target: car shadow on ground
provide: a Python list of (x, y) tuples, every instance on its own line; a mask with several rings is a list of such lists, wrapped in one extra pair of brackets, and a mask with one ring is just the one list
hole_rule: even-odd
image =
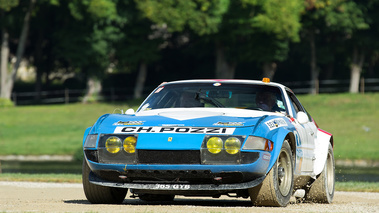
[[(136, 205), (140, 206), (147, 205), (152, 206), (156, 205), (159, 206), (163, 205), (178, 206), (188, 205), (193, 206), (216, 207), (249, 207), (253, 206), (250, 200), (250, 199), (241, 200), (241, 199), (237, 200), (223, 199), (209, 199), (205, 198), (199, 199), (187, 198), (189, 199), (183, 198), (175, 198), (174, 201), (159, 201), (149, 202), (143, 201), (139, 199), (132, 199), (128, 198), (123, 201), (123, 203), (118, 205)], [(70, 204), (74, 204), (93, 205), (87, 200), (65, 200), (64, 203)]]

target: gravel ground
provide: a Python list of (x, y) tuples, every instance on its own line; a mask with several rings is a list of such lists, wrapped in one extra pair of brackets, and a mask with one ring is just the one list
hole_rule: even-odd
[(295, 204), (292, 198), (291, 203), (285, 208), (252, 207), (249, 199), (237, 199), (224, 196), (218, 199), (206, 198), (193, 198), (177, 196), (173, 202), (163, 202), (149, 203), (131, 198), (129, 192), (122, 205), (92, 205), (86, 199), (83, 192), (81, 184), (57, 183), (14, 182), (0, 182), (0, 212), (170, 212), (233, 212), (237, 213), (250, 212), (306, 212), (379, 212), (379, 193), (345, 192), (336, 192), (333, 204), (315, 204), (307, 203)]

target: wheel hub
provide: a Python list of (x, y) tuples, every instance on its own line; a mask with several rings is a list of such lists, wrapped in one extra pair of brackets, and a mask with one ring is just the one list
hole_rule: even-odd
[(282, 181), (285, 175), (285, 169), (282, 167), (278, 167), (278, 177), (280, 181)]

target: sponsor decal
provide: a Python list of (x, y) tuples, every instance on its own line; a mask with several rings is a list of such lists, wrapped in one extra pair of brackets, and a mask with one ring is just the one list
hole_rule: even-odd
[(114, 131), (114, 133), (180, 133), (201, 134), (233, 134), (235, 129), (236, 128), (221, 128), (213, 127), (215, 128), (209, 127), (163, 127), (149, 126), (145, 126), (143, 127), (116, 127)]
[(214, 123), (213, 125), (218, 126), (243, 126), (244, 124), (244, 122), (216, 122), (218, 123)]
[(288, 126), (286, 122), (283, 118), (276, 118), (278, 119), (273, 119), (266, 122), (265, 123), (270, 130), (271, 130), (275, 129), (279, 127)]
[(143, 121), (119, 121), (113, 124), (114, 125), (143, 125)]
[(214, 83), (213, 86), (217, 86), (215, 87), (221, 86), (221, 83)]

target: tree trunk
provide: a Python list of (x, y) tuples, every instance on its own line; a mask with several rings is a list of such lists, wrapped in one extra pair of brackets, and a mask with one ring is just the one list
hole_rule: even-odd
[(141, 98), (143, 94), (143, 91), (146, 78), (147, 74), (147, 67), (146, 63), (142, 62), (140, 65), (139, 70), (136, 81), (136, 84), (134, 90), (134, 98), (137, 99)]
[(228, 63), (225, 57), (224, 49), (221, 44), (217, 44), (216, 47), (216, 68), (215, 77), (218, 79), (232, 79), (234, 78), (235, 70), (235, 63)]
[(311, 84), (310, 89), (310, 93), (313, 94), (317, 94), (318, 92), (318, 77), (317, 62), (316, 51), (315, 40), (314, 31), (312, 30), (311, 29), (309, 37), (310, 41), (310, 52), (311, 56), (310, 63)]
[(265, 62), (263, 65), (263, 77), (270, 78), (271, 80), (273, 79), (277, 68), (277, 64), (274, 62)]
[(10, 99), (10, 95), (8, 97), (7, 94), (10, 94), (12, 93), (9, 91), (8, 90), (7, 80), (8, 76), (8, 68), (9, 48), (8, 42), (9, 38), (9, 35), (6, 29), (4, 27), (2, 30), (2, 34), (1, 53), (1, 62), (0, 60), (1, 68), (0, 66), (1, 73), (0, 80), (1, 78), (0, 96), (1, 98), (5, 98)]
[[(23, 55), (25, 48), (26, 43), (26, 39), (28, 34), (30, 22), (31, 13), (35, 4), (36, 0), (30, 0), (30, 3), (29, 8), (25, 15), (24, 20), (23, 26), (20, 37), (17, 49), (16, 56), (16, 60), (15, 64), (12, 69), (11, 73), (7, 76), (5, 86), (5, 90), (1, 92), (3, 98), (10, 99), (13, 88), (14, 81), (16, 80), (16, 77), (18, 69), (22, 60)], [(3, 89), (3, 84), (2, 87)]]
[(359, 91), (359, 85), (360, 77), (364, 60), (365, 57), (363, 51), (361, 52), (359, 52), (357, 47), (355, 47), (353, 51), (353, 54), (351, 68), (351, 74), (349, 92), (352, 93), (358, 93)]
[(87, 92), (82, 101), (82, 103), (86, 103), (90, 102), (97, 101), (99, 96), (102, 89), (101, 83), (100, 81), (93, 77), (89, 77), (87, 81)]

